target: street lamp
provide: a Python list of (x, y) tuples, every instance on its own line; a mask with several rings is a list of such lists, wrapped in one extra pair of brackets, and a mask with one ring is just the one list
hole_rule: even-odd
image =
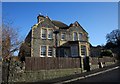
[(56, 54), (57, 57), (57, 47), (58, 43), (57, 40), (58, 42), (57, 35), (59, 32), (59, 30), (55, 30), (53, 33), (55, 34), (55, 42)]

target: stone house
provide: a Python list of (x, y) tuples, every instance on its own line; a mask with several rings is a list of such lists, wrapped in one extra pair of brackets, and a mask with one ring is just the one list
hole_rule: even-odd
[(52, 20), (47, 16), (39, 15), (37, 18), (37, 24), (36, 24), (33, 26), (32, 27), (24, 42), (22, 44), (20, 48), (19, 56), (22, 57), (55, 57), (84, 57), (89, 56), (90, 49), (89, 45), (88, 34), (83, 28), (77, 21), (73, 23), (72, 22), (69, 26), (62, 22), (54, 20)]

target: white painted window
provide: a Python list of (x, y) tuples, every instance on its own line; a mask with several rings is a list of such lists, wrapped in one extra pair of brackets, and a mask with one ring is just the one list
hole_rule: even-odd
[(83, 36), (82, 38), (82, 33), (79, 33), (79, 40), (82, 40)]
[(86, 55), (86, 46), (85, 45), (81, 45), (81, 55), (87, 56)]
[(46, 46), (41, 46), (41, 57), (45, 57), (46, 55)]
[(52, 55), (53, 51), (51, 46), (48, 46), (48, 57), (52, 57)]
[(52, 39), (53, 37), (53, 31), (50, 29), (48, 29), (48, 39)]
[(65, 40), (65, 33), (62, 33), (61, 36), (61, 40)]
[(42, 29), (41, 33), (41, 37), (42, 39), (46, 39), (46, 35), (47, 31), (46, 29)]
[(73, 32), (73, 41), (77, 41), (78, 40), (77, 33), (78, 32)]

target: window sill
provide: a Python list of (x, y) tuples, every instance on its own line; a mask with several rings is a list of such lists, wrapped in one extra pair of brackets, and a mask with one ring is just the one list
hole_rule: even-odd
[(61, 41), (67, 41), (65, 39), (61, 39)]
[(53, 40), (53, 38), (48, 38), (48, 40)]
[(46, 55), (40, 54), (40, 57), (46, 57)]
[(49, 56), (47, 57), (51, 57), (53, 56)]

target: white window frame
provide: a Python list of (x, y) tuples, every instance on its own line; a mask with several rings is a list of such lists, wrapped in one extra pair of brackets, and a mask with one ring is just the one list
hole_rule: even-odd
[[(49, 39), (53, 39), (53, 30), (52, 29), (48, 29), (47, 32), (47, 38)], [(51, 34), (50, 32), (51, 30)], [(50, 38), (49, 36), (50, 34)]]
[[(86, 54), (86, 46), (85, 45), (81, 45), (81, 56), (86, 56), (87, 52)], [(85, 48), (82, 48), (83, 47)], [(84, 54), (83, 55), (83, 53), (84, 53)]]
[[(73, 32), (73, 36), (73, 41), (77, 41), (78, 39), (78, 33), (76, 32)], [(76, 38), (74, 38), (75, 37), (75, 33), (76, 33)]]
[[(43, 28), (41, 30), (41, 37), (42, 39), (46, 39), (47, 37), (47, 29)], [(45, 30), (45, 37), (43, 37), (43, 30)]]
[[(48, 57), (52, 57), (53, 55), (53, 50), (52, 46), (48, 46), (48, 51), (47, 49), (48, 53)], [(49, 51), (49, 48), (51, 48), (51, 51)], [(52, 55), (49, 54), (50, 52), (51, 54)]]
[[(45, 46), (40, 46), (40, 57), (46, 57), (47, 53), (46, 55), (47, 51), (47, 47)], [(45, 55), (42, 55), (43, 51), (42, 53), (42, 47), (45, 47)]]

